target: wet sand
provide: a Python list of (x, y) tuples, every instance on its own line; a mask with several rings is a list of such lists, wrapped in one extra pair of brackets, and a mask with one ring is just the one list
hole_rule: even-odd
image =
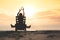
[(0, 40), (60, 40), (60, 31), (25, 31), (27, 32), (21, 31), (16, 31), (18, 32), (14, 31), (0, 31)]

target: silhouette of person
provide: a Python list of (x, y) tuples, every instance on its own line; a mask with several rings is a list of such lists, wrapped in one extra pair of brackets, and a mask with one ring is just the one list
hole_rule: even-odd
[(23, 16), (21, 12), (18, 16), (18, 20), (19, 24), (22, 24), (23, 22)]

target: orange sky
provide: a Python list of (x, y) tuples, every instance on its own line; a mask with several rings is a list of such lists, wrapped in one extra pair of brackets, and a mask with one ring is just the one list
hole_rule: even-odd
[[(28, 21), (27, 22), (28, 25), (31, 24), (31, 26), (32, 26), (30, 30), (60, 30), (60, 0), (0, 0), (0, 30), (11, 30), (10, 25), (12, 23), (13, 24), (15, 23), (15, 16), (20, 8), (21, 8), (22, 5), (25, 8), (25, 12), (26, 12), (28, 18), (29, 15), (30, 14), (30, 17), (32, 17), (32, 18), (29, 18), (27, 19)], [(33, 15), (31, 16), (31, 15)], [(28, 10), (28, 11), (27, 10)], [(34, 15), (34, 16), (33, 16)]]

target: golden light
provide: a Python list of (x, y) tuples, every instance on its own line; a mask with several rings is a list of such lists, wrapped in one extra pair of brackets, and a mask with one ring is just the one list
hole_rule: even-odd
[(35, 12), (35, 10), (32, 6), (26, 5), (28, 6), (24, 6), (25, 16), (29, 18), (32, 18)]

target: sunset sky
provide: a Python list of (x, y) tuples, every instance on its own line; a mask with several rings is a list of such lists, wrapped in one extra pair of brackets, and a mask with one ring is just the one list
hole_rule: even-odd
[(15, 17), (17, 13), (21, 7), (24, 7), (25, 11), (25, 15), (27, 18), (26, 24), (29, 25), (31, 25), (31, 28), (28, 30), (60, 30), (60, 0), (0, 0), (0, 30), (15, 30), (9, 26), (11, 25), (9, 24), (15, 24)]

